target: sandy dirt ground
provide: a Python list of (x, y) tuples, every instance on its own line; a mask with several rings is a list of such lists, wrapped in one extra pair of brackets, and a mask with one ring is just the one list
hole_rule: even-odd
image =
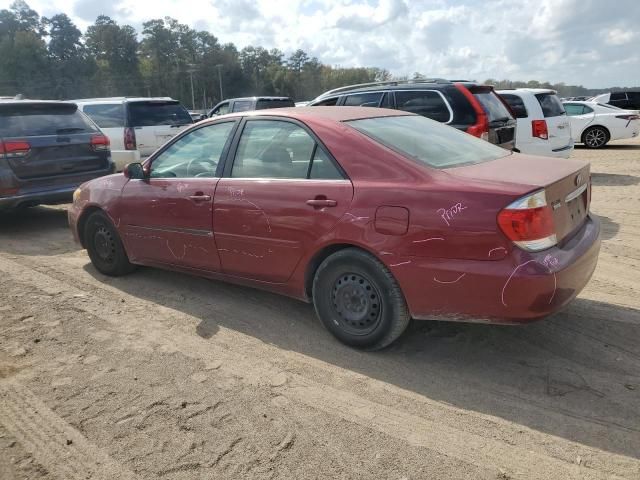
[(0, 217), (0, 479), (337, 479), (640, 479), (640, 142), (615, 142), (599, 152), (578, 148), (573, 155), (593, 162), (593, 212), (602, 219), (604, 241), (598, 268), (589, 286), (567, 310), (541, 322), (519, 327), (414, 322), (401, 340), (385, 351), (366, 354), (341, 345), (320, 326), (310, 305), (254, 290), (147, 268), (125, 278), (111, 279), (97, 273), (69, 234), (64, 207), (42, 208)]

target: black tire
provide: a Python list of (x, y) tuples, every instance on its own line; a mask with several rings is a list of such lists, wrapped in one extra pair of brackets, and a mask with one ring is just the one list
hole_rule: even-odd
[(88, 254), (94, 266), (100, 273), (110, 276), (121, 276), (130, 273), (135, 269), (134, 265), (130, 263), (119, 235), (109, 218), (102, 211), (98, 211), (91, 214), (86, 222), (84, 232), (84, 239)]
[(597, 126), (588, 128), (583, 134), (582, 137), (583, 144), (588, 148), (594, 149), (601, 148), (609, 142), (610, 136), (609, 132), (603, 127)]
[(370, 350), (377, 350), (386, 347), (400, 337), (407, 327), (411, 318), (402, 291), (390, 271), (376, 258), (364, 251), (354, 248), (348, 248), (337, 252), (324, 260), (315, 273), (312, 292), (315, 309), (320, 320), (329, 331), (342, 342), (353, 347)]

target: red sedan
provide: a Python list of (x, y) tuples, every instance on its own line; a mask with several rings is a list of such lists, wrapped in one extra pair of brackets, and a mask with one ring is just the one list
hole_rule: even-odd
[(69, 218), (75, 237), (87, 250), (96, 269), (107, 275), (123, 275), (142, 265), (171, 269), (262, 288), (313, 303), (321, 322), (340, 340), (352, 346), (374, 349), (389, 345), (403, 333), (411, 318), (500, 323), (524, 323), (551, 314), (569, 303), (587, 283), (595, 268), (600, 246), (600, 224), (590, 213), (590, 165), (579, 160), (536, 157), (515, 154), (426, 118), (393, 110), (343, 107), (315, 107), (284, 109), (227, 115), (199, 123), (174, 138), (142, 164), (131, 164), (124, 172), (88, 182), (76, 191)]

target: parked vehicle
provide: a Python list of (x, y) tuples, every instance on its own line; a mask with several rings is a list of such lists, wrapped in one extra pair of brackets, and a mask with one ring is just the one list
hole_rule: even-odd
[(573, 150), (573, 140), (571, 134), (570, 124), (562, 104), (557, 96), (555, 91), (547, 89), (538, 89), (520, 88), (522, 89), (502, 90), (496, 91), (509, 105), (517, 121), (515, 148), (522, 153), (537, 155), (568, 158)]
[(186, 108), (177, 101), (167, 97), (152, 98), (114, 97), (76, 100), (75, 102), (83, 112), (93, 119), (109, 138), (111, 143), (112, 156), (119, 172), (129, 163), (135, 163), (149, 156), (160, 146), (193, 122)]
[(209, 117), (212, 117), (229, 113), (278, 108), (293, 107), (295, 105), (292, 99), (288, 97), (258, 96), (260, 97), (250, 97), (230, 99), (218, 103), (209, 113)]
[(113, 173), (115, 169), (109, 152), (109, 140), (89, 118), (80, 112), (75, 104), (66, 102), (19, 100), (0, 101), (0, 211), (44, 204), (70, 203), (74, 191), (79, 185), (94, 178)]
[(493, 87), (466, 81), (452, 81), (440, 79), (427, 80), (379, 82), (348, 86), (328, 91), (311, 102), (309, 106), (363, 106), (395, 109), (418, 114), (451, 126), (510, 150), (514, 147), (516, 121), (503, 101), (494, 91)]
[(329, 331), (348, 345), (376, 350), (390, 344), (404, 332), (410, 318), (521, 324), (557, 311), (573, 299), (586, 284), (596, 266), (600, 243), (599, 221), (590, 215), (589, 163), (573, 159), (564, 160), (515, 154), (420, 116), (392, 110), (346, 107), (298, 107), (248, 115), (233, 114), (198, 123), (167, 144), (143, 163), (129, 165), (124, 173), (84, 184), (77, 192), (68, 216), (75, 238), (87, 249), (95, 269), (107, 275), (124, 275), (138, 265), (161, 267), (257, 287), (313, 302), (318, 316)]
[(609, 104), (619, 108), (631, 110), (636, 110), (640, 111), (640, 90), (629, 90), (631, 91), (619, 92), (612, 92), (599, 95), (594, 97), (592, 100), (598, 103), (605, 104)]
[(611, 105), (601, 104), (594, 102), (565, 102), (564, 106), (571, 123), (571, 129), (574, 142), (583, 144), (589, 148), (601, 148), (612, 140), (627, 139), (637, 137), (640, 132), (640, 116), (637, 111), (620, 109)]

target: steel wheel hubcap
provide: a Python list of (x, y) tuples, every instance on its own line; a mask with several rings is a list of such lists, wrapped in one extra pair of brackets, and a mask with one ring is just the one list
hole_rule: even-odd
[(587, 133), (586, 139), (586, 143), (591, 146), (599, 146), (603, 144), (606, 139), (605, 133), (601, 129), (592, 130)]
[(334, 283), (332, 291), (332, 300), (338, 322), (343, 329), (350, 333), (360, 335), (367, 334), (374, 330), (380, 321), (381, 313), (380, 296), (374, 285), (364, 277), (358, 274), (352, 273), (341, 275)]
[(110, 263), (114, 261), (116, 249), (115, 241), (112, 234), (104, 227), (100, 227), (96, 232), (94, 236), (94, 243), (95, 251), (102, 260)]

